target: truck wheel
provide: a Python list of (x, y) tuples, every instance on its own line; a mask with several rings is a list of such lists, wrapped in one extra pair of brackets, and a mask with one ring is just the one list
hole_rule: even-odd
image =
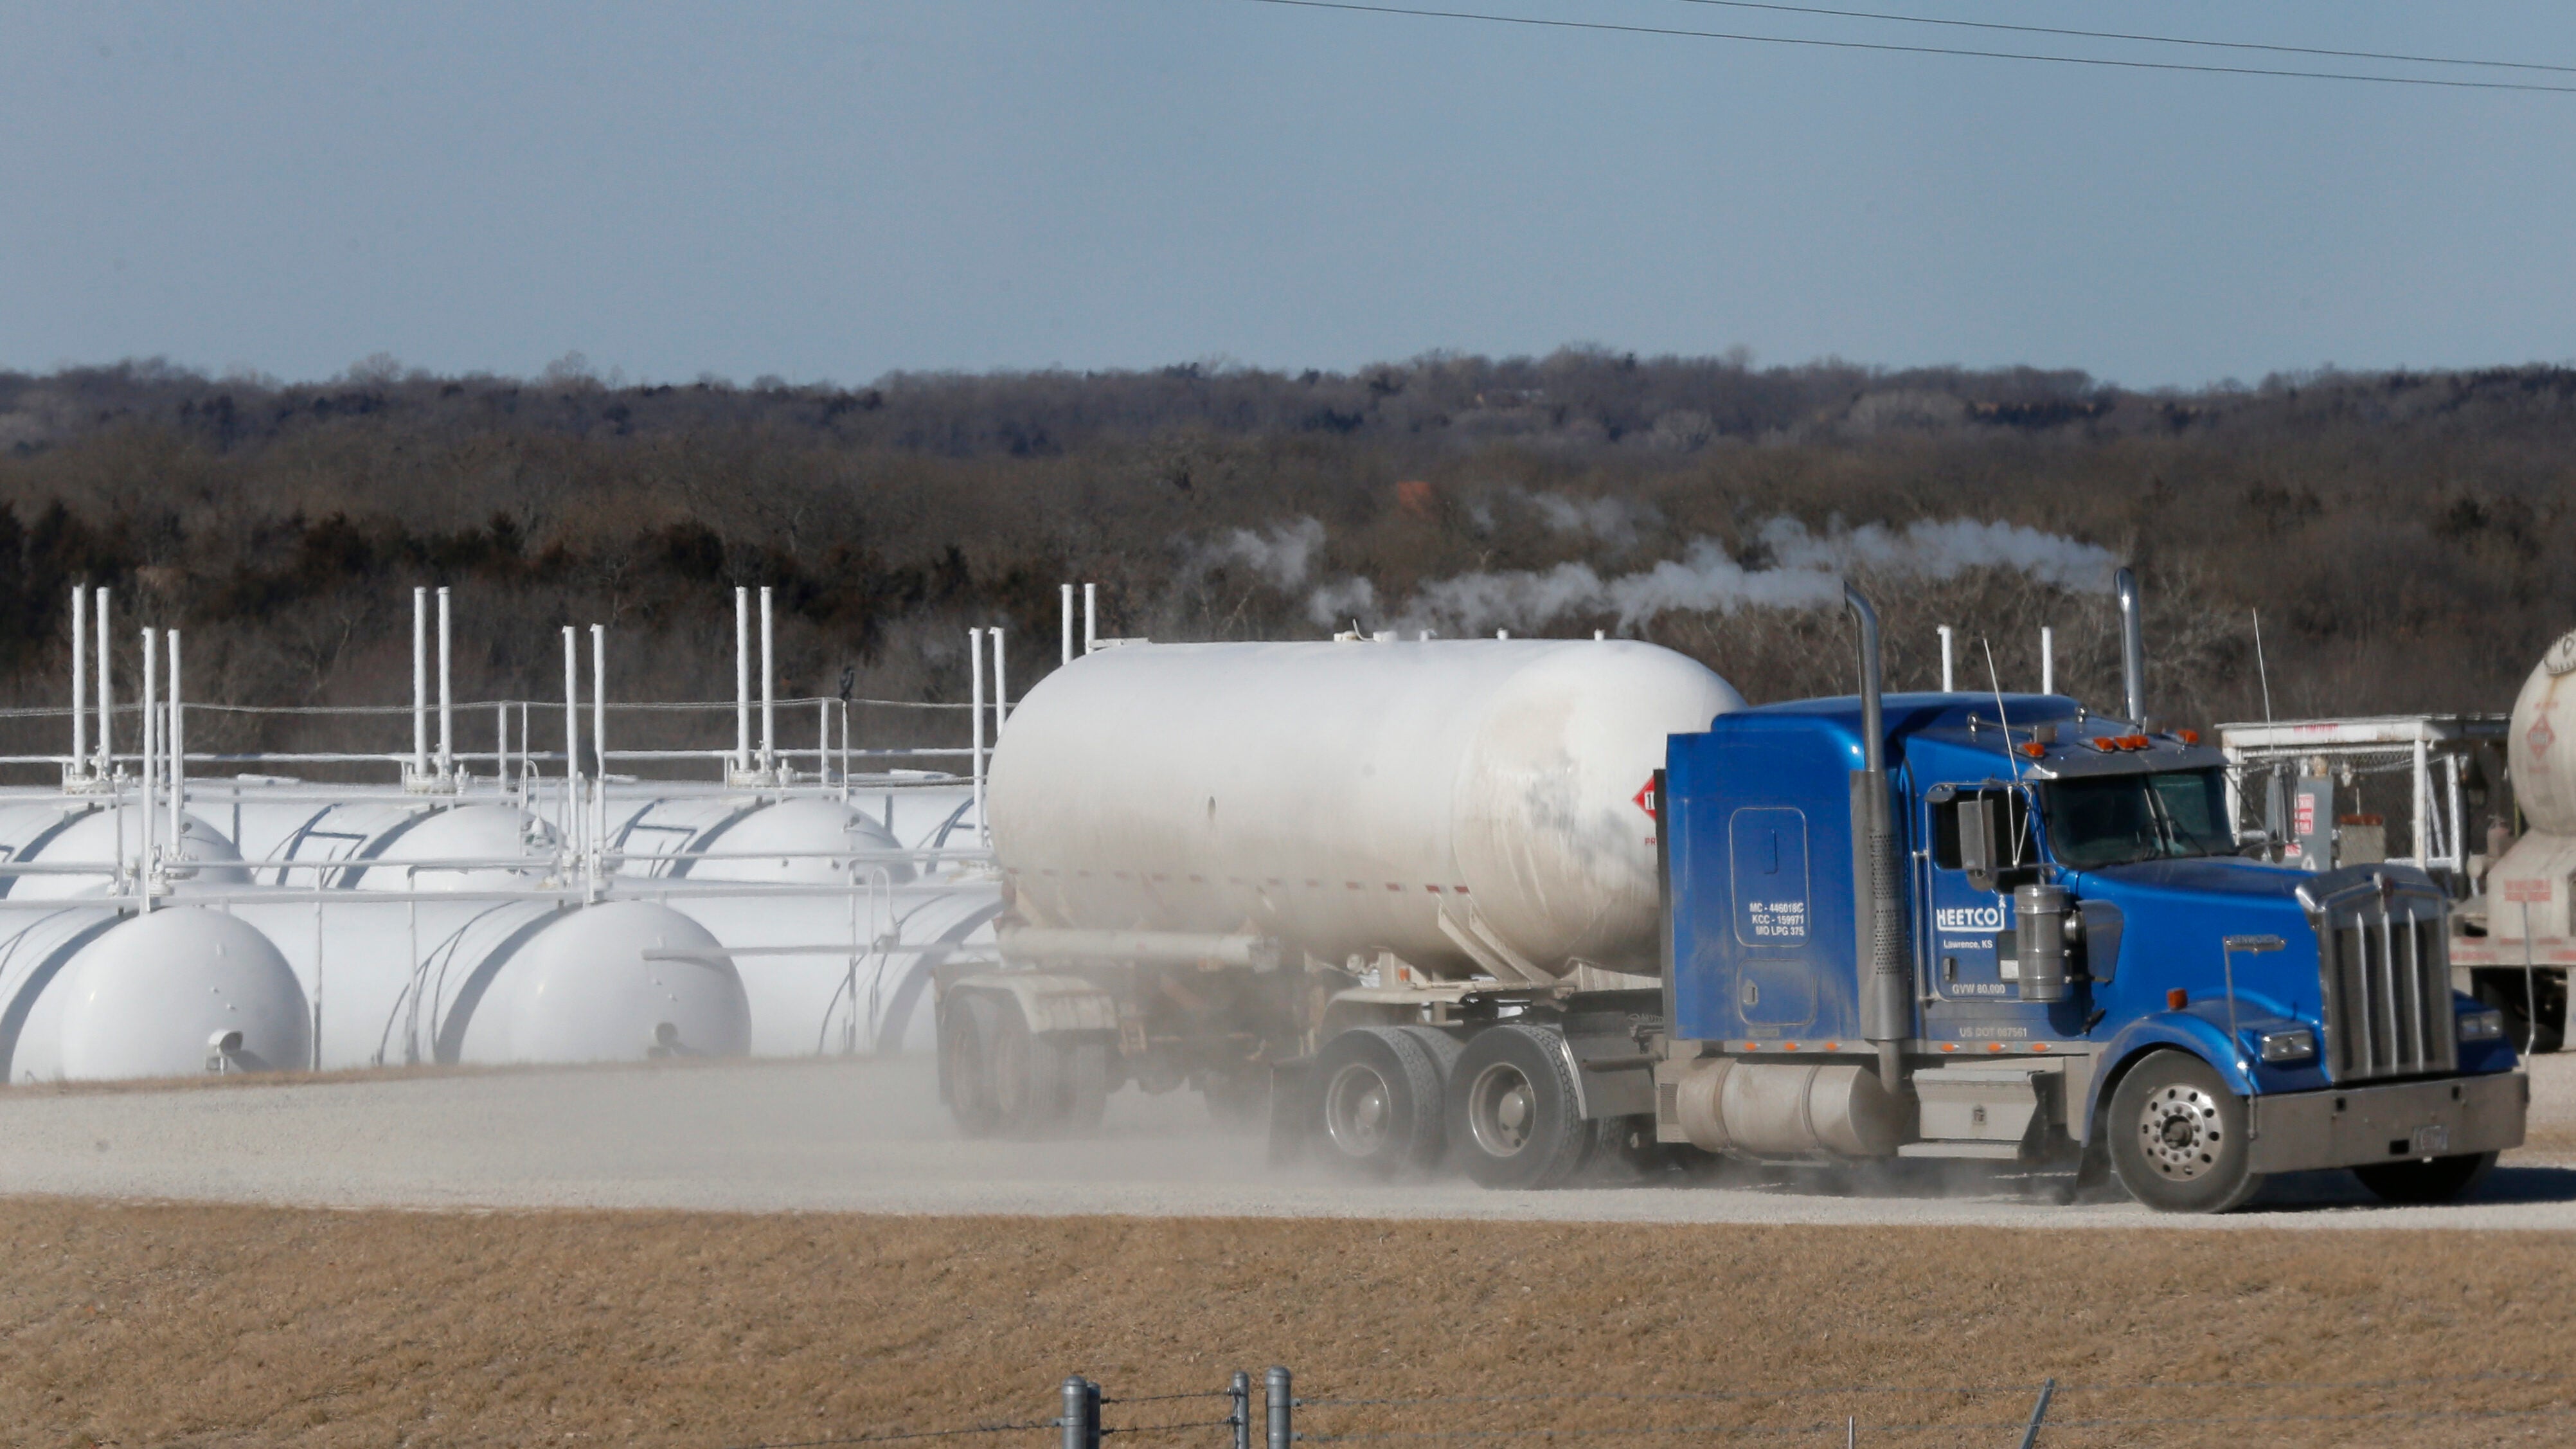
[(1438, 1159), (1442, 1146), (1438, 1071), (1423, 1047), (1397, 1028), (1358, 1026), (1336, 1035), (1318, 1054), (1314, 1071), (1316, 1100), (1320, 1110), (1320, 1140), (1328, 1163), (1361, 1176), (1386, 1177), (1406, 1168), (1427, 1168)]
[(953, 1120), (964, 1135), (975, 1138), (992, 1136), (999, 1128), (1000, 1114), (994, 1092), (990, 1058), (994, 1004), (981, 995), (967, 994), (952, 1000), (943, 1014), (939, 1058), (942, 1087)]
[(1068, 1126), (1096, 1125), (1106, 1094), (1106, 1050), (1096, 1049), (1089, 1059), (1097, 1069), (1085, 1075), (1076, 1063), (1086, 1045), (1032, 1033), (1017, 1001), (1003, 997), (990, 1003), (995, 1025), (987, 1036), (991, 1089), (999, 1132), (1019, 1139), (1050, 1135)]
[(2383, 1163), (2356, 1167), (2352, 1170), (2361, 1183), (2383, 1201), (2394, 1204), (2438, 1204), (2456, 1199), (2480, 1182), (2496, 1164), (2498, 1153), (2488, 1153)]
[(2164, 1212), (2219, 1213), (2240, 1205), (2261, 1188), (2263, 1177), (2251, 1172), (2245, 1101), (2229, 1091), (2214, 1069), (2187, 1053), (2167, 1049), (2150, 1055), (2128, 1073), (2113, 1096), (2108, 1128), (2113, 1166), (2123, 1186), (2147, 1207)]
[(1453, 1070), (1448, 1097), (1448, 1136), (1463, 1155), (1468, 1175), (1484, 1187), (1534, 1189), (1558, 1186), (1583, 1164), (1595, 1139), (1591, 1125), (1577, 1115), (1576, 1085), (1553, 1032), (1521, 1025), (1499, 1025), (1481, 1032), (1467, 1044)]

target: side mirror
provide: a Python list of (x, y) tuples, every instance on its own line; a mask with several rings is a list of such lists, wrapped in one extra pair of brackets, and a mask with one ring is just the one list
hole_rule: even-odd
[(1978, 891), (1991, 892), (1998, 890), (1997, 862), (2001, 852), (1994, 798), (1983, 794), (1962, 796), (1956, 803), (1961, 864), (1972, 887)]

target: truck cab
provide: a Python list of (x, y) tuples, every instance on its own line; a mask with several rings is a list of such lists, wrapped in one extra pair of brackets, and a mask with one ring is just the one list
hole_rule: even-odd
[[(1747, 710), (1670, 740), (1661, 802), (1667, 864), (1668, 1040), (1658, 1067), (1658, 1138), (1759, 1157), (1831, 1154), (2079, 1163), (2160, 1210), (2217, 1211), (2243, 1202), (2273, 1173), (2351, 1167), (2381, 1197), (2418, 1202), (2456, 1195), (2521, 1138), (2528, 1092), (2497, 1013), (2453, 992), (2446, 959), (2448, 895), (2418, 869), (2390, 864), (2311, 874), (2238, 855), (2221, 753), (2192, 736), (2099, 716), (2063, 695), (1897, 694), (1795, 702)], [(1864, 825), (1882, 788), (1892, 849), (1875, 865)], [(1906, 977), (1871, 1021), (1873, 955)], [(1882, 714), (1878, 753), (1866, 741), (1870, 714)]]

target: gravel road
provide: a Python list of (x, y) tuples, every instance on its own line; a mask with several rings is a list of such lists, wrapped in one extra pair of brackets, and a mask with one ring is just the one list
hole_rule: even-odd
[(928, 1063), (920, 1059), (724, 1064), (107, 1090), (0, 1089), (0, 1193), (346, 1207), (487, 1208), (656, 1208), (933, 1214), (1132, 1214), (1884, 1225), (2113, 1226), (2576, 1229), (2576, 1057), (2542, 1057), (2535, 1072), (2534, 1149), (2512, 1155), (2473, 1201), (2437, 1209), (2380, 1208), (2342, 1173), (2281, 1180), (2250, 1211), (2218, 1219), (2162, 1219), (2127, 1201), (2054, 1206), (2012, 1180), (1978, 1176), (1912, 1195), (1855, 1195), (1820, 1180), (1598, 1184), (1545, 1193), (1492, 1193), (1461, 1184), (1357, 1185), (1266, 1166), (1260, 1139), (1212, 1129), (1194, 1097), (1114, 1097), (1106, 1134), (1087, 1141), (1000, 1143), (958, 1140), (934, 1099)]

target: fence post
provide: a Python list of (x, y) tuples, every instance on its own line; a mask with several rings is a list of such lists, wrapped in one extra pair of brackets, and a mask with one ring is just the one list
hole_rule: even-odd
[(1265, 1385), (1267, 1412), (1267, 1449), (1293, 1449), (1294, 1438), (1293, 1421), (1292, 1374), (1285, 1366), (1273, 1366), (1267, 1370)]
[(2053, 1377), (2044, 1381), (2020, 1444), (2020, 1449), (2035, 1449), (2049, 1405), (2053, 1396), (2055, 1382)]
[(1096, 1431), (1091, 1426), (1096, 1422), (1092, 1387), (1083, 1376), (1076, 1374), (1065, 1379), (1061, 1389), (1062, 1399), (1062, 1449), (1095, 1449), (1098, 1442)]
[(1231, 1426), (1233, 1430), (1233, 1449), (1251, 1449), (1249, 1412), (1250, 1402), (1250, 1380), (1247, 1372), (1238, 1370), (1232, 1374), (1228, 1393), (1231, 1405)]

